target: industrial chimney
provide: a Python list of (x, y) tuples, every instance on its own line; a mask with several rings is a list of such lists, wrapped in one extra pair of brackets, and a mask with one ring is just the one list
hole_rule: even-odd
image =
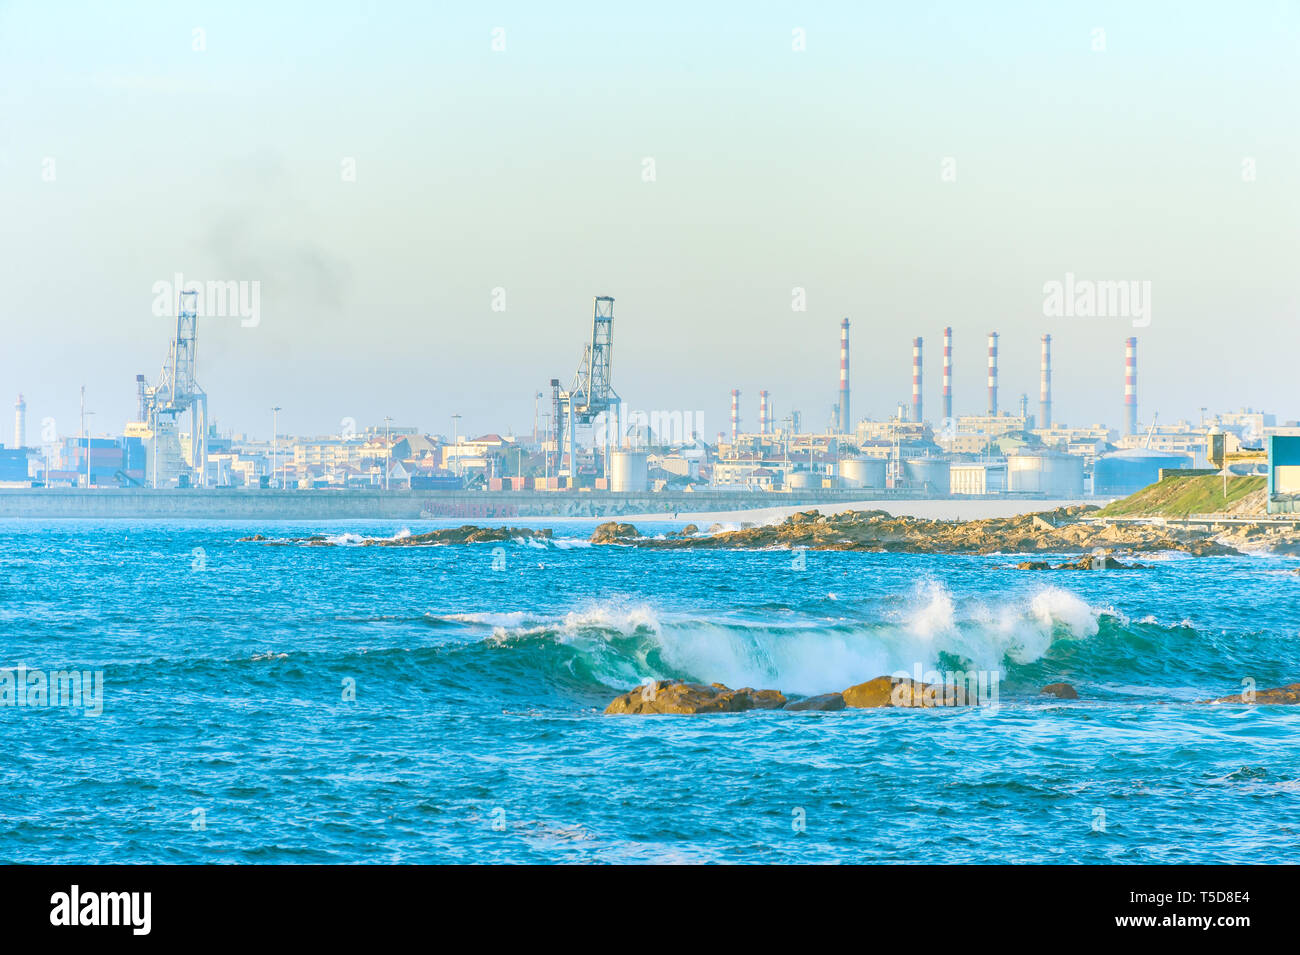
[(951, 366), (952, 328), (947, 326), (944, 330), (943, 349), (942, 392), (943, 402), (943, 416), (946, 421), (952, 421)]
[(770, 433), (769, 422), (769, 407), (768, 402), (769, 392), (766, 390), (761, 390), (759, 394), (760, 399), (759, 406), (759, 434), (766, 435)]
[(912, 381), (912, 421), (918, 423), (922, 421), (922, 354), (923, 340), (920, 336), (913, 340)]
[(1126, 340), (1125, 357), (1125, 374), (1124, 397), (1127, 425), (1127, 434), (1132, 435), (1137, 432), (1137, 374), (1136, 359), (1137, 341), (1136, 337), (1131, 337)]
[(731, 393), (731, 440), (734, 445), (737, 441), (739, 432), (740, 410), (739, 404), (740, 396), (740, 391), (734, 388)]
[(1051, 372), (1051, 335), (1042, 335), (1041, 344), (1040, 383), (1040, 406), (1038, 427), (1044, 429), (1049, 429), (1053, 426), (1052, 415)]
[(26, 447), (26, 404), (23, 395), (19, 393), (16, 400), (15, 409), (14, 447), (20, 449)]
[(842, 321), (841, 328), (840, 381), (838, 412), (838, 431), (842, 434), (849, 434), (851, 418), (850, 412), (849, 371), (849, 320), (846, 316)]
[(997, 394), (998, 382), (997, 357), (998, 353), (998, 333), (990, 332), (988, 338), (988, 376), (987, 380), (988, 394), (988, 416), (996, 416), (998, 412), (998, 398)]

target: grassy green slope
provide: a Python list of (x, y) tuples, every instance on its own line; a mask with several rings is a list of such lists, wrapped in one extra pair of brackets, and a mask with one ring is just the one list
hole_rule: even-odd
[(1181, 517), (1193, 514), (1219, 513), (1225, 511), (1246, 496), (1264, 490), (1267, 479), (1261, 476), (1241, 477), (1230, 477), (1227, 482), (1227, 496), (1224, 495), (1224, 479), (1218, 475), (1201, 475), (1189, 477), (1168, 477), (1129, 496), (1111, 503), (1099, 511), (1096, 516), (1107, 517), (1163, 516), (1168, 517)]

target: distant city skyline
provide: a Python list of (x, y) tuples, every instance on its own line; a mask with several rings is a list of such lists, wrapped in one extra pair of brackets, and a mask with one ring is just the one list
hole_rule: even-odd
[[(154, 312), (155, 286), (179, 273), (197, 281), (260, 283), (259, 320), (202, 319), (197, 370), (218, 428), (269, 438), (274, 405), (281, 432), (308, 435), (392, 422), (450, 436), (458, 413), (460, 434), (531, 433), (535, 394), (574, 376), (597, 294), (615, 297), (613, 385), (630, 408), (703, 411), (706, 440), (729, 429), (730, 390), (741, 389), (742, 430), (757, 430), (759, 391), (768, 391), (776, 425), (797, 409), (807, 431), (826, 427), (837, 399), (840, 319), (852, 320), (852, 419), (885, 417), (911, 402), (912, 338), (925, 339), (925, 417), (938, 420), (942, 329), (954, 328), (954, 415), (985, 411), (985, 336), (999, 331), (1000, 406), (1037, 411), (1040, 336), (1052, 334), (1054, 418), (1123, 430), (1124, 339), (1139, 337), (1138, 418), (1165, 423), (1248, 407), (1300, 419), (1291, 366), (1300, 340), (1296, 267), (1300, 244), (1300, 132), (1286, 109), (1300, 87), (1300, 13), (1294, 3), (1264, 3), (1231, 19), (1209, 4), (1102, 4), (895, 7), (829, 3), (810, 10), (669, 4), (626, 10), (577, 3), (555, 12), (506, 3), (488, 13), (397, 4), (356, 9), (228, 4), (187, 7), (8, 4), (0, 7), (0, 207), (4, 207), (0, 441), (12, 442), (14, 398), (26, 395), (30, 444), (50, 417), (61, 435), (78, 434), (83, 383), (93, 433), (118, 433), (135, 414), (135, 374), (156, 378), (173, 328)], [(1076, 283), (1147, 282), (1142, 308), (1108, 318), (1065, 307), (1052, 286)]]

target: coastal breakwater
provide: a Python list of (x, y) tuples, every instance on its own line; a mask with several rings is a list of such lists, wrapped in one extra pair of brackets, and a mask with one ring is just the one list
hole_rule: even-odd
[[(258, 489), (0, 488), (0, 518), (73, 519), (249, 520), (337, 521), (348, 520), (511, 520), (519, 518), (564, 518), (583, 519), (654, 515), (673, 520), (679, 515), (785, 507), (814, 507), (863, 502), (865, 494), (882, 501), (902, 502), (935, 499), (909, 492), (817, 489), (790, 493), (746, 492), (703, 490), (690, 492), (530, 491), (450, 491), (359, 489), (264, 490)], [(1041, 497), (1025, 496), (1025, 511), (1043, 507)], [(989, 500), (1008, 501), (1006, 494)], [(976, 498), (953, 499), (978, 503)]]
[(1267, 552), (1300, 555), (1300, 527), (1248, 522), (1230, 527), (1177, 525), (1162, 520), (1117, 522), (1098, 517), (1098, 508), (1084, 505), (1014, 516), (963, 521), (950, 521), (895, 516), (881, 510), (849, 511), (830, 516), (814, 511), (798, 512), (779, 523), (729, 530), (661, 535), (643, 535), (634, 524), (611, 521), (596, 527), (592, 543), (666, 550), (695, 549), (761, 549), (774, 548), (946, 554), (1088, 554), (1097, 559), (1053, 566), (1045, 562), (1025, 562), (1020, 569), (1138, 569), (1113, 562), (1113, 555), (1178, 551), (1200, 556)]

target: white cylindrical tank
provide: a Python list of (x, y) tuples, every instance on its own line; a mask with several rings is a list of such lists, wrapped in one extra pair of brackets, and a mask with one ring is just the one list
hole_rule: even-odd
[(882, 458), (843, 458), (839, 463), (841, 486), (847, 488), (883, 489), (885, 485), (886, 463)]
[(648, 456), (646, 451), (611, 451), (609, 465), (609, 489), (613, 491), (634, 492), (646, 492), (649, 486), (648, 471)]
[(1079, 456), (1055, 453), (1011, 454), (1007, 459), (1007, 491), (1039, 493), (1055, 497), (1078, 497), (1083, 495), (1083, 459)]
[(904, 460), (903, 465), (905, 480), (911, 487), (945, 495), (950, 494), (950, 465), (948, 461), (940, 458), (915, 458)]
[(820, 477), (808, 471), (792, 471), (787, 473), (786, 480), (786, 486), (791, 489), (808, 489), (821, 486), (820, 481)]

